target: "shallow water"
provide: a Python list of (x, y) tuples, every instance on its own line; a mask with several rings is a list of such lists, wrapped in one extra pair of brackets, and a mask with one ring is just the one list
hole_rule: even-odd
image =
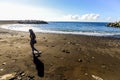
[(36, 32), (51, 33), (67, 34), (72, 34), (85, 35), (100, 36), (114, 36), (119, 37), (120, 33), (120, 28), (107, 27), (106, 24), (108, 23), (106, 22), (107, 23), (103, 22), (48, 22), (48, 24), (13, 24), (3, 25), (0, 27), (12, 30), (23, 31), (29, 31), (27, 30), (32, 29)]

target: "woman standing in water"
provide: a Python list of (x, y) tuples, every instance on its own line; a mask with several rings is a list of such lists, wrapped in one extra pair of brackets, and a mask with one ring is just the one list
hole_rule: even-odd
[(32, 49), (32, 53), (34, 54), (34, 50), (35, 52), (36, 50), (39, 55), (39, 51), (34, 47), (34, 45), (36, 42), (36, 36), (32, 29), (29, 29), (30, 35), (30, 40), (31, 38), (30, 43), (30, 45)]

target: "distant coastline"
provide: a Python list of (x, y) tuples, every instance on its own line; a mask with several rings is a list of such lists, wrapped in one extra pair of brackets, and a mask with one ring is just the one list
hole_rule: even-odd
[(0, 20), (0, 24), (48, 24), (48, 22), (40, 20)]

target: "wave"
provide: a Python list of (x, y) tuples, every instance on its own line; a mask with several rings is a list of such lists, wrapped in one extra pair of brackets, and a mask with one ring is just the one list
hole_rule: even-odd
[(13, 30), (18, 31), (23, 31), (28, 32), (30, 28), (31, 30), (32, 28), (35, 32), (48, 33), (61, 34), (68, 34), (81, 35), (94, 36), (109, 36), (117, 38), (120, 38), (120, 33), (104, 32), (95, 32), (93, 31), (94, 32), (90, 31), (86, 32), (88, 31), (66, 31), (68, 30), (64, 31), (52, 30), (44, 30), (40, 28), (36, 27), (32, 27), (34, 26), (30, 24), (31, 25), (21, 24), (23, 25), (19, 24), (11, 24), (13, 25), (9, 24), (11, 25), (7, 24), (9, 25), (4, 25), (0, 26), (1, 28)]

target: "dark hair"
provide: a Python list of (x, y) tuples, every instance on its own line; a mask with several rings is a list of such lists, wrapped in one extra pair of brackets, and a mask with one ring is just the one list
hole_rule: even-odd
[(31, 29), (28, 30), (30, 31), (28, 32), (33, 33), (33, 30)]
[(32, 38), (36, 38), (36, 36), (32, 29), (29, 29), (30, 35), (31, 35), (34, 37)]

